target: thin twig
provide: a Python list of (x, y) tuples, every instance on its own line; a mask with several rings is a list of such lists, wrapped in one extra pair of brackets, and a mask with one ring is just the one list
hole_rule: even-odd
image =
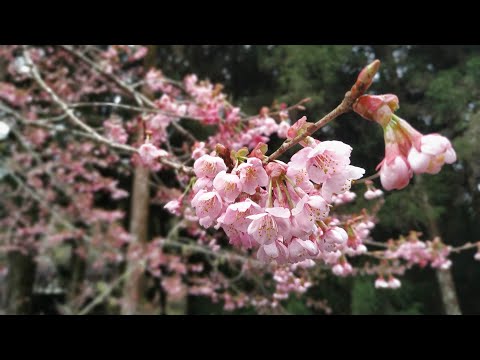
[(354, 103), (368, 89), (372, 82), (374, 76), (378, 70), (380, 62), (376, 60), (363, 69), (350, 91), (346, 92), (343, 100), (336, 108), (315, 123), (310, 125), (303, 133), (301, 133), (293, 139), (288, 139), (272, 154), (267, 158), (266, 162), (275, 160), (292, 147), (301, 142), (307, 137), (313, 135), (318, 130), (339, 116), (351, 110)]
[[(69, 45), (59, 45), (62, 49), (80, 60), (91, 67), (97, 72), (108, 79), (113, 82), (123, 90), (133, 97), (140, 105), (147, 105), (152, 108), (157, 108), (154, 102), (133, 87), (129, 85), (111, 73), (107, 72), (103, 68), (93, 61), (84, 55), (75, 50)], [(190, 132), (189, 132), (176, 122), (175, 121), (171, 123), (173, 127), (192, 142), (198, 141)]]
[[(31, 74), (40, 87), (50, 95), (52, 99), (63, 111), (74, 124), (82, 129), (87, 133), (91, 135), (93, 140), (105, 144), (114, 149), (131, 153), (138, 153), (137, 149), (129, 145), (117, 143), (108, 139), (101, 135), (88, 125), (76, 116), (73, 110), (45, 83), (40, 74), (38, 69), (31, 59), (28, 51), (24, 51), (24, 55), (27, 65), (29, 65), (31, 69)], [(193, 169), (184, 165), (180, 164), (165, 157), (162, 157), (158, 160), (165, 165), (188, 174), (193, 174)]]
[(288, 150), (302, 141), (308, 136), (312, 135), (318, 130), (339, 116), (351, 110), (351, 108), (356, 98), (352, 97), (350, 90), (345, 96), (341, 103), (333, 110), (307, 129), (304, 133), (300, 134), (293, 139), (288, 139), (273, 153), (268, 157), (268, 162), (275, 160)]
[(73, 108), (86, 107), (100, 107), (105, 106), (125, 109), (128, 110), (140, 112), (157, 113), (167, 116), (167, 117), (178, 118), (197, 121), (201, 121), (204, 119), (195, 117), (181, 115), (156, 108), (145, 107), (141, 107), (123, 104), (119, 103), (105, 102), (82, 102), (80, 103), (74, 103), (69, 106)]
[(378, 172), (374, 174), (365, 178), (363, 178), (359, 180), (354, 180), (352, 181), (352, 185), (355, 184), (361, 184), (366, 182), (370, 180), (376, 179), (376, 178), (380, 177), (380, 172)]
[[(275, 111), (273, 112), (269, 112), (268, 115), (270, 117), (278, 115), (283, 112), (288, 112), (295, 109), (304, 110), (303, 104), (310, 101), (312, 99), (308, 98), (304, 98), (306, 99), (303, 99), (297, 103), (282, 110)], [(244, 117), (239, 120), (241, 121), (248, 121), (259, 117), (261, 115), (252, 115), (250, 116)]]

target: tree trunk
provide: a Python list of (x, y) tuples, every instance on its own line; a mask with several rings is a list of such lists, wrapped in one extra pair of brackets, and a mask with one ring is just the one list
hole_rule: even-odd
[[(132, 189), (132, 199), (131, 206), (129, 230), (133, 238), (128, 250), (129, 255), (133, 252), (138, 250), (142, 251), (148, 240), (148, 225), (150, 198), (149, 179), (150, 173), (148, 167), (136, 166), (134, 173), (134, 179)], [(144, 270), (139, 265), (137, 261), (129, 260), (127, 264), (127, 271), (129, 274), (125, 282), (123, 299), (121, 313), (125, 315), (135, 314), (141, 311), (140, 307), (145, 293), (145, 285)], [(146, 69), (155, 65), (156, 45), (150, 45), (147, 50), (149, 50), (144, 62)], [(140, 145), (145, 137), (143, 126), (139, 126), (137, 137), (137, 141)], [(143, 91), (145, 94), (146, 90), (144, 87)]]
[(6, 306), (5, 306), (7, 314), (30, 314), (32, 311), (33, 287), (34, 286), (36, 265), (31, 254), (24, 255), (19, 251), (13, 251), (7, 254), (8, 267), (6, 301)]
[[(32, 310), (32, 303), (33, 289), (35, 278), (36, 265), (31, 254), (24, 255), (18, 251), (11, 251), (7, 256), (8, 271), (5, 301), (5, 307), (7, 314), (29, 314)], [(6, 72), (6, 62), (0, 59), (0, 81), (4, 80)]]
[(84, 242), (80, 240), (80, 244), (74, 243), (73, 242), (71, 250), (70, 267), (70, 277), (68, 286), (67, 297), (67, 303), (72, 304), (75, 308), (81, 306), (82, 304), (78, 302), (78, 297), (82, 292), (85, 279), (87, 265), (86, 262), (85, 257), (77, 253), (77, 248), (85, 246)]
[[(461, 311), (456, 292), (455, 285), (452, 274), (451, 269), (441, 270), (443, 269), (436, 269), (436, 275), (443, 303), (445, 314), (450, 315), (461, 315)], [(437, 237), (437, 236), (441, 238), (440, 232), (438, 228), (436, 220), (434, 216), (432, 207), (429, 200), (429, 197), (425, 189), (422, 188), (423, 203), (428, 221), (427, 225), (431, 238)], [(420, 176), (418, 176), (417, 183), (421, 184)]]
[(436, 274), (437, 278), (441, 292), (445, 313), (448, 315), (462, 315), (459, 305), (456, 292), (454, 283), (452, 273), (450, 269), (444, 270), (437, 269)]

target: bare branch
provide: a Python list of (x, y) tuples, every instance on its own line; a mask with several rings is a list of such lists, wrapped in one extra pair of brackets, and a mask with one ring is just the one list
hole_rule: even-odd
[[(52, 99), (63, 111), (71, 121), (74, 124), (89, 134), (94, 141), (105, 144), (114, 149), (131, 153), (138, 153), (137, 149), (129, 145), (117, 143), (101, 135), (88, 125), (76, 116), (74, 112), (43, 80), (38, 69), (31, 59), (28, 51), (24, 51), (24, 55), (26, 60), (27, 65), (31, 67), (31, 74), (40, 87), (50, 95)], [(188, 174), (193, 174), (193, 169), (184, 165), (164, 157), (160, 158), (161, 163), (170, 167)]]
[[(67, 45), (59, 45), (62, 49), (91, 67), (97, 72), (109, 80), (113, 82), (123, 90), (125, 91), (135, 99), (140, 106), (145, 104), (151, 108), (156, 109), (156, 104), (143, 94), (114, 75), (106, 71), (100, 66), (96, 63), (84, 55), (75, 50), (71, 46)], [(173, 127), (192, 142), (197, 141), (195, 137), (175, 121), (171, 123)]]
[(377, 59), (369, 65), (361, 73), (355, 84), (353, 85), (351, 90), (346, 93), (342, 101), (336, 108), (312, 125), (303, 133), (292, 139), (288, 139), (273, 153), (269, 156), (267, 162), (275, 160), (288, 150), (309, 136), (313, 135), (318, 130), (339, 116), (351, 110), (354, 103), (369, 87), (374, 76), (377, 71), (380, 63)]

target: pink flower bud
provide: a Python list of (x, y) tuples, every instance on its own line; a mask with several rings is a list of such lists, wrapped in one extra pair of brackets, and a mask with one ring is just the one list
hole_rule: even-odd
[(385, 158), (381, 166), (380, 175), (380, 179), (383, 187), (387, 190), (402, 189), (408, 185), (411, 177), (412, 177), (412, 172), (407, 161), (405, 157), (401, 155), (397, 155), (390, 159)]
[(181, 201), (177, 199), (178, 200), (173, 200), (168, 202), (164, 207), (166, 209), (171, 213), (178, 216), (181, 215), (180, 211), (181, 205)]
[(419, 147), (413, 146), (412, 147), (408, 155), (408, 160), (414, 172), (418, 174), (423, 173), (435, 174), (439, 172), (442, 166), (446, 163), (450, 164), (456, 161), (456, 153), (448, 139), (438, 134), (428, 134), (420, 138)]
[(308, 123), (307, 120), (306, 116), (304, 116), (301, 118), (290, 127), (287, 132), (287, 137), (288, 139), (292, 139), (306, 132), (310, 126), (314, 125), (312, 123)]
[(389, 288), (389, 284), (387, 282), (383, 277), (380, 277), (376, 279), (375, 284), (375, 288), (383, 288), (381, 289)]
[(287, 135), (290, 128), (290, 124), (287, 121), (283, 120), (283, 122), (282, 120), (278, 126), (277, 133), (277, 134), (279, 138), (287, 138)]
[(282, 175), (286, 175), (287, 168), (286, 164), (283, 163), (279, 161), (275, 161), (267, 164), (265, 168), (267, 175), (271, 178), (277, 178)]
[(146, 143), (141, 145), (138, 151), (141, 159), (143, 163), (147, 166), (151, 166), (155, 165), (157, 157), (158, 158), (167, 156), (168, 154), (165, 150), (161, 149), (159, 149), (152, 144), (150, 143)]
[(360, 72), (356, 82), (352, 88), (351, 92), (353, 96), (358, 96), (364, 93), (371, 86), (374, 77), (378, 71), (380, 64), (380, 60), (375, 60), (364, 68)]
[(369, 120), (375, 121), (384, 127), (388, 124), (391, 119), (392, 115), (399, 107), (398, 96), (391, 94), (386, 94), (384, 95), (363, 95), (357, 99), (353, 106), (353, 110), (366, 119)]
[(399, 279), (395, 278), (392, 276), (391, 278), (390, 276), (388, 283), (388, 287), (392, 289), (397, 289), (401, 287), (401, 283)]
[(374, 199), (382, 196), (383, 195), (383, 191), (379, 190), (381, 189), (371, 190), (370, 189), (366, 191), (364, 195), (365, 199), (369, 200), (373, 200)]
[(1, 121), (0, 122), (0, 140), (2, 140), (6, 139), (10, 131), (10, 127), (5, 122)]

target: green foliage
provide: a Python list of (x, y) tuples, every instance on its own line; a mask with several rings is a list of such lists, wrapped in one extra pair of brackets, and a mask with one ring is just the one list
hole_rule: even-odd
[(278, 85), (277, 90), (277, 95), (281, 95), (280, 100), (292, 103), (309, 96), (312, 100), (308, 107), (313, 110), (323, 109), (342, 98), (346, 89), (339, 93), (336, 89), (345, 84), (348, 76), (345, 72), (346, 69), (356, 69), (355, 64), (365, 63), (365, 56), (354, 57), (351, 46), (344, 45), (340, 46), (285, 45), (287, 46), (278, 46), (273, 49), (271, 56), (262, 58), (261, 65), (263, 70), (271, 71), (277, 74), (276, 79)]
[(374, 289), (374, 277), (359, 277), (354, 279), (353, 283), (352, 292), (351, 313), (355, 315), (370, 315), (374, 314), (391, 315), (418, 315), (422, 314), (422, 304), (415, 300), (415, 291), (416, 287), (403, 279), (402, 286), (399, 290), (383, 289)]
[(385, 194), (386, 201), (379, 215), (379, 223), (381, 227), (388, 228), (397, 232), (402, 231), (410, 227), (417, 228), (422, 223), (426, 222), (425, 214), (421, 207), (421, 202), (418, 197), (417, 191), (411, 188), (407, 188), (403, 190)]
[(309, 315), (313, 314), (312, 309), (308, 308), (304, 301), (300, 298), (298, 298), (295, 296), (291, 295), (287, 301), (285, 308), (288, 314), (303, 315)]

